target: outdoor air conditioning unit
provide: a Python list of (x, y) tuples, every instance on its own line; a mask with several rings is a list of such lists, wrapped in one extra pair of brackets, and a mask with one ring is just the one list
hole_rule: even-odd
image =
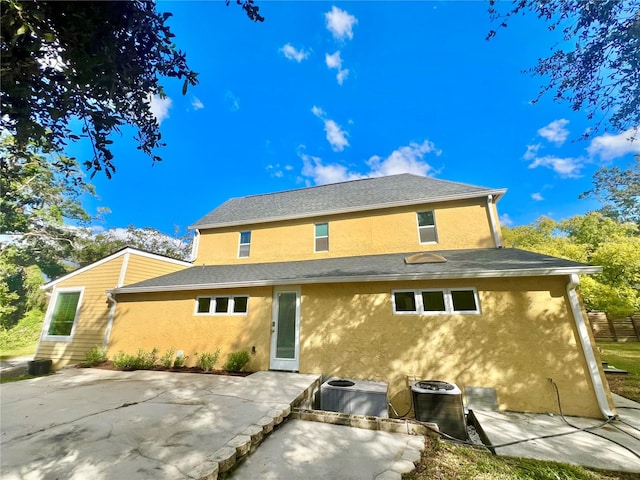
[(411, 387), (416, 421), (428, 422), (437, 424), (440, 431), (457, 439), (464, 440), (468, 438), (461, 390), (454, 384), (441, 381), (428, 380), (415, 382)]
[(387, 398), (388, 384), (384, 382), (376, 382), (332, 377), (321, 385), (321, 396), (320, 401), (322, 410), (353, 414), (381, 417), (388, 418), (388, 402)]

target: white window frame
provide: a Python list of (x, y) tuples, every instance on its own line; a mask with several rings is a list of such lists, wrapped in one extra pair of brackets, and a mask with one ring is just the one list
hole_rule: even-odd
[[(41, 338), (44, 341), (68, 342), (72, 341), (76, 330), (80, 308), (81, 308), (85, 287), (64, 287), (62, 288), (56, 288), (49, 302), (42, 331)], [(76, 293), (80, 293), (77, 304), (72, 328), (68, 336), (62, 335), (52, 335), (48, 334), (57, 301), (60, 293)]]
[[(249, 303), (250, 295), (203, 295), (196, 297), (194, 312), (194, 316), (240, 316), (247, 315), (249, 311)], [(229, 299), (227, 310), (227, 312), (216, 312), (216, 304), (218, 298), (225, 298)], [(234, 312), (235, 302), (235, 298), (246, 298), (246, 312)], [(208, 312), (198, 312), (199, 300), (202, 298), (210, 298), (210, 306)]]
[[(453, 314), (466, 315), (478, 315), (482, 313), (477, 290), (475, 287), (456, 287), (454, 288), (437, 288), (415, 289), (400, 289), (391, 291), (392, 307), (392, 311), (394, 315), (449, 315)], [(469, 291), (473, 292), (476, 309), (459, 311), (454, 310), (452, 291)], [(425, 311), (422, 296), (422, 292), (437, 292), (443, 292), (445, 311)], [(416, 307), (416, 311), (398, 311), (396, 308), (395, 293), (413, 293)]]
[[(250, 230), (240, 231), (239, 235), (238, 258), (250, 258), (251, 243), (252, 231)], [(242, 243), (242, 234), (244, 233), (249, 233), (249, 241), (250, 242)], [(246, 245), (248, 250), (246, 255), (242, 255), (242, 247)]]
[[(329, 250), (329, 223), (327, 222), (319, 222), (314, 224), (314, 252), (328, 252)], [(327, 227), (327, 235), (325, 236), (318, 236), (316, 233), (317, 229), (316, 231), (318, 225), (326, 225)], [(317, 243), (318, 239), (322, 239), (324, 238), (328, 239), (327, 240), (327, 246), (326, 250), (318, 250), (317, 247)]]
[[(435, 210), (423, 210), (416, 212), (416, 221), (418, 238), (419, 244), (425, 245), (430, 244), (435, 244), (439, 243)], [(420, 226), (419, 221), (419, 213), (426, 213), (431, 212), (433, 216), (433, 225)], [(420, 234), (422, 229), (433, 229), (434, 233), (435, 240), (432, 241), (422, 242)]]

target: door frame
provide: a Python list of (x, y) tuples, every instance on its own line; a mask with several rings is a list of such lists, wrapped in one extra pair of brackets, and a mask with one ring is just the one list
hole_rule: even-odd
[[(299, 286), (278, 286), (273, 289), (272, 321), (271, 328), (270, 357), (270, 370), (299, 371), (300, 343), (300, 332), (301, 290)], [(279, 293), (296, 293), (295, 326), (294, 355), (294, 359), (282, 359), (276, 357), (278, 319), (279, 307)]]

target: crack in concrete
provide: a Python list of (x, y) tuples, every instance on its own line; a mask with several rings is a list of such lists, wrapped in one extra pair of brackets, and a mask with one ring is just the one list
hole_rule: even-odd
[(193, 479), (197, 478), (188, 474), (183, 471), (175, 464), (163, 461), (163, 460), (146, 455), (138, 448), (131, 449), (131, 453), (135, 453), (142, 457), (155, 462), (174, 468), (183, 475), (187, 478)]
[(128, 407), (149, 402), (168, 392), (170, 390), (165, 390), (147, 399), (138, 402), (124, 403), (118, 406), (98, 411), (64, 422), (47, 426), (35, 431), (24, 434), (3, 442), (0, 442), (0, 445), (8, 445), (17, 440), (23, 439), (37, 434), (45, 432), (54, 428), (69, 425), (82, 420), (105, 413)]

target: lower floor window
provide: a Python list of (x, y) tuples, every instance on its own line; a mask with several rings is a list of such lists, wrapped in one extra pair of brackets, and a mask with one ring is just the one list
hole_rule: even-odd
[(196, 314), (203, 315), (216, 314), (220, 315), (231, 314), (246, 314), (248, 307), (248, 296), (208, 296), (206, 297), (198, 297), (196, 303)]
[(54, 299), (54, 303), (47, 330), (47, 336), (63, 337), (67, 337), (71, 336), (76, 319), (82, 291), (58, 291)]
[(454, 313), (480, 313), (477, 291), (473, 288), (461, 288), (457, 289), (400, 290), (392, 292), (393, 308), (393, 314), (431, 314)]

